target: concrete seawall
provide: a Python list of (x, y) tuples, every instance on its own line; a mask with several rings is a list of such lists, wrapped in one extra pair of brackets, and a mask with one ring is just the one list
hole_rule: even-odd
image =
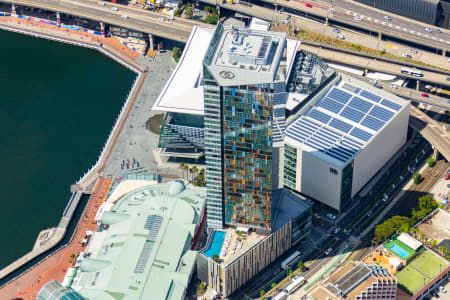
[[(148, 74), (145, 68), (117, 52), (100, 43), (88, 42), (81, 42), (73, 39), (60, 37), (41, 33), (31, 30), (25, 30), (10, 24), (6, 25), (0, 23), (0, 30), (4, 30), (60, 42), (96, 50), (107, 56), (136, 73), (137, 77), (120, 112), (100, 154), (96, 162), (76, 183), (71, 186), (72, 195), (67, 204), (58, 227), (51, 228), (40, 232), (32, 250), (11, 264), (0, 270), (0, 280), (40, 255), (56, 246), (64, 237), (67, 227), (80, 200), (83, 193), (90, 194), (94, 188), (105, 167), (129, 116)], [(27, 271), (28, 269), (23, 272), (3, 285), (4, 286)]]

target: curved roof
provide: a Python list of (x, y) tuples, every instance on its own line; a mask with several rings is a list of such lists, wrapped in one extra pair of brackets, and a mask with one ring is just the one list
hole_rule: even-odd
[(179, 194), (180, 193), (185, 190), (185, 186), (182, 182), (178, 181), (177, 181), (170, 183), (170, 184), (168, 192), (170, 196), (175, 196)]
[(107, 225), (116, 224), (122, 222), (126, 220), (130, 217), (130, 215), (121, 213), (106, 211), (105, 213), (104, 211), (101, 221), (101, 223)]
[(111, 262), (109, 261), (97, 259), (89, 258), (84, 258), (81, 264), (80, 269), (83, 272), (94, 272), (99, 271), (111, 265)]

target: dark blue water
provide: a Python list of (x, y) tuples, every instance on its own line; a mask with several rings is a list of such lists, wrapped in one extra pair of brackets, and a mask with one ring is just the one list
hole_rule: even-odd
[(2, 241), (0, 249), (0, 268), (20, 257), (31, 249), (40, 230), (57, 225), (70, 195), (70, 187), (96, 160), (110, 131), (135, 78), (135, 74), (112, 60), (95, 51), (31, 37), (0, 31), (0, 133), (0, 233)]

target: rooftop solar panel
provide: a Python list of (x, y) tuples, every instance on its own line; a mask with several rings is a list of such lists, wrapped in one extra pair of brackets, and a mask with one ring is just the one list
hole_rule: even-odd
[(347, 106), (343, 110), (340, 114), (342, 116), (356, 123), (359, 123), (364, 116), (365, 115), (361, 112), (352, 108)]
[(362, 96), (368, 99), (373, 101), (378, 102), (381, 100), (381, 97), (374, 94), (365, 90), (362, 90), (360, 94)]
[(372, 136), (371, 134), (365, 131), (355, 127), (350, 133), (350, 135), (366, 142), (369, 141)]
[(360, 124), (366, 127), (375, 131), (377, 131), (382, 128), (385, 123), (377, 119), (370, 116), (366, 116), (364, 120)]
[(345, 162), (347, 161), (348, 157), (342, 156), (331, 151), (327, 151), (327, 155), (328, 155), (340, 161)]
[(329, 123), (328, 122), (331, 118), (331, 116), (316, 109), (314, 109), (310, 111), (309, 116), (310, 117), (321, 122), (325, 124)]
[(368, 114), (386, 122), (393, 117), (394, 113), (388, 110), (378, 106), (376, 106), (372, 108), (372, 110)]
[(357, 109), (362, 112), (367, 113), (373, 105), (372, 103), (368, 102), (367, 101), (357, 97), (353, 97), (349, 104), (349, 106), (353, 107), (353, 108)]
[(350, 131), (353, 126), (349, 124), (338, 119), (334, 118), (330, 123), (329, 126), (335, 128), (344, 132), (347, 133)]
[(322, 129), (325, 129), (323, 128), (321, 129), (320, 129), (318, 133), (325, 138), (326, 138), (332, 141), (337, 141), (339, 138), (339, 136), (333, 135), (328, 132)]
[(337, 114), (342, 108), (343, 106), (342, 104), (335, 101), (330, 98), (325, 98), (316, 106), (322, 107), (325, 109)]
[(351, 99), (352, 95), (339, 89), (335, 87), (333, 88), (332, 88), (328, 95), (328, 97), (332, 98), (332, 99), (337, 101), (343, 104), (346, 104)]
[(387, 107), (396, 111), (398, 111), (401, 107), (401, 105), (395, 103), (387, 99), (383, 99), (381, 102), (381, 104)]

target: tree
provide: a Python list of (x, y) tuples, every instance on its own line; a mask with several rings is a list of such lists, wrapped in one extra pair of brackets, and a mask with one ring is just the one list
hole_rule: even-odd
[(175, 62), (178, 62), (181, 56), (182, 52), (180, 48), (178, 47), (173, 47), (172, 52), (173, 60), (174, 58)]
[(415, 172), (413, 175), (413, 178), (414, 182), (416, 185), (420, 183), (422, 179), (422, 177), (420, 173), (419, 172)]
[(435, 160), (432, 158), (428, 158), (426, 161), (429, 167), (433, 167), (435, 164)]
[(212, 8), (209, 6), (205, 6), (204, 9), (205, 12), (210, 13), (212, 12)]
[(441, 246), (438, 248), (442, 255), (445, 256), (446, 256), (448, 251), (446, 247), (445, 246)]
[(375, 234), (373, 240), (374, 243), (380, 243), (386, 240), (403, 227), (401, 226), (405, 226), (404, 224), (410, 225), (410, 219), (406, 217), (402, 216), (395, 216), (388, 219), (382, 223), (376, 226), (375, 230)]
[(219, 256), (216, 254), (215, 253), (212, 257), (212, 258), (215, 262), (219, 262)]
[(431, 248), (434, 249), (435, 249), (436, 245), (437, 247), (438, 242), (436, 240), (432, 240), (431, 243)]
[(184, 11), (185, 15), (189, 17), (192, 17), (193, 15), (193, 10), (191, 6), (187, 7), (187, 4), (186, 7)]
[(274, 281), (272, 284), (271, 282), (271, 287), (272, 289), (275, 288), (276, 284)]
[(264, 289), (263, 291), (262, 289), (260, 292), (260, 297), (262, 297), (265, 293)]
[(302, 273), (305, 268), (304, 262), (303, 261), (299, 261), (297, 265), (298, 268)]
[(192, 166), (194, 167), (191, 167), (190, 171), (193, 176), (192, 179), (194, 179), (194, 178), (198, 172), (198, 170), (197, 166)]
[(182, 161), (179, 165), (179, 168), (182, 169), (183, 173), (183, 180), (185, 178), (184, 175), (185, 169), (185, 165)]
[(213, 15), (211, 14), (207, 16), (206, 16), (204, 20), (206, 23), (211, 24), (217, 24), (218, 20), (218, 16), (217, 15)]
[(181, 8), (176, 8), (174, 12), (174, 16), (176, 17), (180, 17), (182, 12)]

